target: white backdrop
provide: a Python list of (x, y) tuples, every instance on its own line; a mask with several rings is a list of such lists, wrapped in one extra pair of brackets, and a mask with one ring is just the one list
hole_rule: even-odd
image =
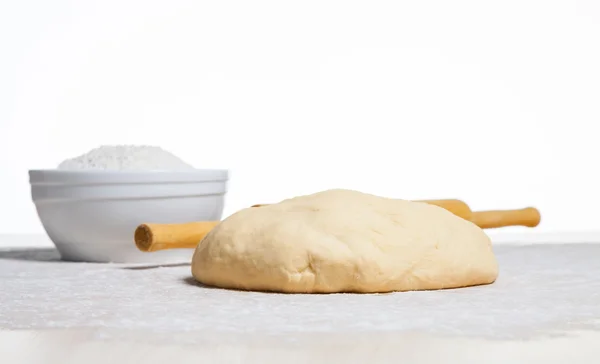
[(61, 160), (78, 155), (102, 144), (158, 144), (198, 167), (224, 167), (233, 171), (225, 215), (247, 206), (335, 187), (351, 188), (386, 196), (411, 199), (434, 198), (462, 198), (475, 209), (517, 208), (533, 205), (541, 209), (543, 218), (539, 231), (595, 230), (600, 180), (595, 163), (600, 151), (595, 127), (600, 121), (600, 2), (596, 1), (382, 1), (157, 1), (113, 0), (107, 1), (0, 1), (0, 233), (42, 233), (30, 198), (27, 169), (55, 167)]

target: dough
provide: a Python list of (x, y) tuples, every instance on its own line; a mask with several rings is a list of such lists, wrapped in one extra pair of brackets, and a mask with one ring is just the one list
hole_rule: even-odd
[(498, 276), (498, 267), (489, 238), (482, 229), (442, 208), (424, 203), (385, 198), (348, 190), (329, 190), (314, 194), (285, 200), (277, 204), (241, 210), (224, 220), (203, 239), (195, 250), (192, 262), (192, 274), (197, 281), (207, 285), (234, 289), (302, 293), (362, 292), (366, 293), (453, 288), (492, 283)]

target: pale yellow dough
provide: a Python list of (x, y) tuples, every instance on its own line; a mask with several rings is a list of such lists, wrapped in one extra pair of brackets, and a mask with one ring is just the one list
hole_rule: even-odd
[(489, 238), (479, 227), (439, 207), (422, 203), (381, 197), (348, 190), (330, 190), (314, 194), (288, 199), (277, 204), (241, 210), (227, 218), (208, 234), (198, 246), (192, 259), (192, 273), (196, 280), (207, 285), (246, 290), (309, 293), (357, 292), (363, 293), (453, 288), (493, 283), (498, 275), (498, 267)]

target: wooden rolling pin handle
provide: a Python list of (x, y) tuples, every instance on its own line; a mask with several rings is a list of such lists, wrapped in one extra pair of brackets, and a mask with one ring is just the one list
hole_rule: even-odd
[(187, 248), (195, 248), (198, 244), (219, 222), (217, 221), (212, 221), (208, 222), (197, 222), (178, 224), (143, 224), (137, 227), (134, 234), (135, 244), (140, 251), (147, 252), (151, 252), (168, 249)]
[(531, 207), (518, 210), (492, 211), (472, 212), (471, 221), (483, 229), (497, 228), (511, 226), (517, 226), (534, 227), (538, 226), (541, 220), (541, 216), (539, 212), (536, 208)]

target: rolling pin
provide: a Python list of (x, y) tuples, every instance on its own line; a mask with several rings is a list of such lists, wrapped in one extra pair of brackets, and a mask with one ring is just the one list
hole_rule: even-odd
[[(150, 252), (169, 249), (188, 248), (195, 248), (198, 244), (220, 221), (202, 221), (198, 222), (171, 224), (143, 224), (137, 227), (134, 234), (135, 244), (140, 251)], [(473, 222), (480, 227), (488, 229), (509, 226), (520, 226), (535, 227), (540, 223), (540, 215), (538, 210), (534, 208), (515, 210), (472, 212), (467, 204), (459, 200), (448, 199), (446, 200), (423, 200), (417, 202), (424, 202), (442, 207), (460, 217)], [(258, 207), (266, 205), (254, 205), (251, 207)]]
[(538, 210), (532, 207), (515, 210), (500, 210), (488, 211), (472, 212), (471, 217), (469, 220), (478, 226), (483, 229), (497, 228), (511, 226), (516, 226), (535, 227), (540, 224), (541, 216)]

